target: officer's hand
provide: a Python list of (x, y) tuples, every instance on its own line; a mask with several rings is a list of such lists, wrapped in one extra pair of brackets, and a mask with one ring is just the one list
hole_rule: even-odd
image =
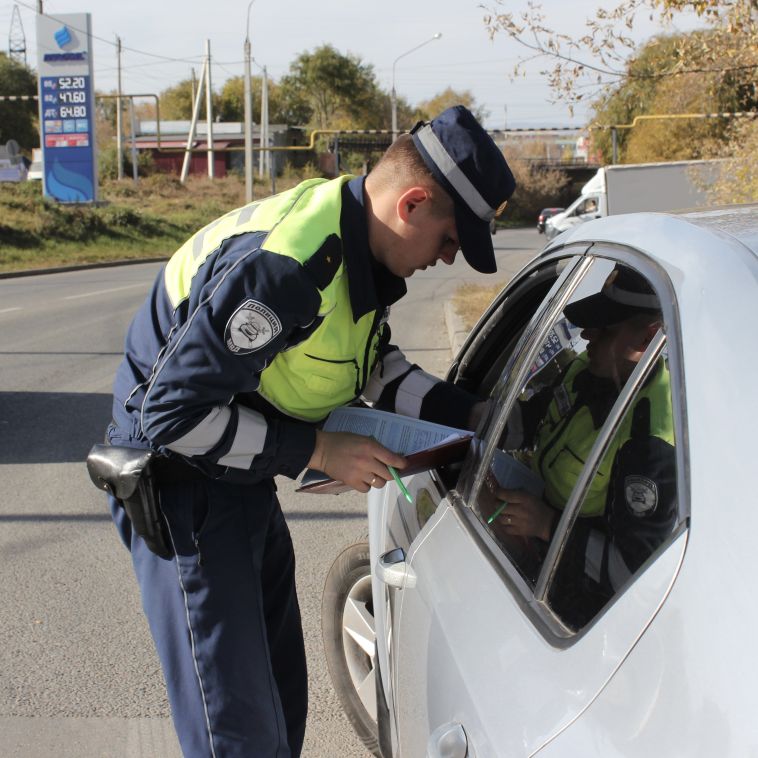
[(307, 467), (324, 472), (335, 480), (341, 481), (361, 492), (367, 492), (371, 487), (380, 488), (392, 477), (387, 466), (403, 469), (406, 465), (405, 458), (389, 450), (372, 438), (361, 435), (343, 432), (328, 432), (316, 430), (316, 446)]
[(514, 490), (498, 488), (494, 495), (500, 500), (506, 503), (505, 507), (496, 518), (507, 534), (526, 537), (537, 537), (545, 541), (549, 541), (552, 533), (553, 525), (559, 515), (558, 511), (546, 504), (539, 498), (524, 490)]

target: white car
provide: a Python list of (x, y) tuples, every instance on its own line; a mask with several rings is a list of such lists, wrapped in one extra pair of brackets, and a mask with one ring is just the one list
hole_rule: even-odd
[[(541, 756), (758, 756), (758, 656), (755, 651), (758, 610), (753, 604), (758, 509), (754, 471), (758, 418), (754, 377), (758, 376), (758, 205), (677, 216), (651, 213), (614, 216), (583, 224), (554, 241), (503, 290), (482, 318), (451, 367), (448, 378), (492, 401), (464, 461), (405, 479), (414, 501), (410, 506), (392, 482), (369, 496), (369, 543), (349, 547), (333, 564), (323, 598), (323, 632), (329, 667), (346, 712), (370, 751), (385, 758)], [(519, 407), (547, 387), (558, 387), (556, 377), (583, 354), (586, 342), (562, 313), (569, 304), (606, 289), (621, 265), (644, 277), (661, 303), (663, 324), (599, 421), (584, 458), (575, 462), (573, 484), (548, 541), (512, 536), (494, 509), (493, 478), (503, 475), (501, 463), (534, 471), (529, 451), (509, 442)], [(664, 499), (652, 482), (626, 486), (626, 532), (609, 517), (607, 505), (593, 516), (585, 509), (621, 436), (658, 370), (667, 372), (672, 439), (670, 516), (652, 538), (639, 540), (638, 531)], [(633, 562), (588, 603), (590, 559), (570, 562), (568, 555), (582, 529), (598, 534), (613, 548), (631, 539), (645, 544)]]

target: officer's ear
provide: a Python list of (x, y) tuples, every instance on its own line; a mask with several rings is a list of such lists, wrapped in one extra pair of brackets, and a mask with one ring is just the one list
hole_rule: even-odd
[(417, 185), (405, 189), (397, 199), (396, 208), (396, 212), (401, 221), (408, 224), (413, 214), (426, 203), (431, 203), (431, 194), (429, 190), (423, 186)]

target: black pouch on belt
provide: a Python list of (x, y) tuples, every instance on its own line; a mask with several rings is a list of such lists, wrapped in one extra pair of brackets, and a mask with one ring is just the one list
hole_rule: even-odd
[(174, 554), (163, 515), (160, 510), (157, 484), (155, 474), (156, 462), (159, 457), (154, 451), (135, 448), (95, 444), (87, 456), (87, 469), (95, 486), (113, 495), (123, 506), (136, 533), (143, 539), (150, 550), (161, 558), (172, 558)]

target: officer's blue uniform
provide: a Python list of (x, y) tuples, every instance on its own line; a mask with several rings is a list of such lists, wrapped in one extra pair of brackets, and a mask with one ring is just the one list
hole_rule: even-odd
[[(110, 444), (150, 448), (187, 464), (186, 474), (161, 481), (160, 504), (176, 557), (168, 561), (150, 552), (115, 499), (109, 500), (114, 521), (132, 556), (144, 607), (165, 676), (173, 717), (183, 752), (188, 758), (300, 755), (307, 709), (307, 685), (303, 639), (294, 582), (295, 563), (290, 536), (275, 493), (274, 475), (297, 476), (307, 464), (315, 446), (315, 424), (289, 411), (264, 391), (265, 379), (280, 356), (298, 354), (330, 316), (320, 311), (325, 290), (343, 260), (347, 279), (348, 319), (355, 325), (370, 323), (362, 365), (356, 360), (355, 394), (384, 409), (464, 427), (477, 398), (412, 366), (389, 342), (388, 307), (405, 293), (405, 282), (377, 263), (369, 249), (363, 178), (320, 184), (340, 200), (312, 220), (338, 230), (301, 260), (266, 248), (267, 232), (252, 231), (244, 225), (256, 216), (258, 204), (247, 205), (203, 229), (166, 264), (170, 274), (181, 254), (187, 267), (176, 281), (161, 273), (127, 333), (125, 355), (114, 382), (113, 422), (107, 431)], [(432, 173), (456, 202), (456, 217), (464, 255), (480, 270), (495, 270), (488, 223), (515, 186), (502, 154), (465, 109), (458, 107), (445, 113), (413, 137), (426, 161), (448, 159)], [(306, 182), (291, 194), (294, 204), (316, 192), (318, 182)], [(485, 240), (490, 247), (467, 248), (466, 240)], [(220, 232), (226, 222), (243, 231)], [(279, 201), (276, 197), (263, 202), (262, 210)], [(484, 167), (496, 177), (484, 182)], [(472, 206), (461, 212), (462, 201)]]
[[(234, 393), (238, 357), (218, 353), (229, 365), (212, 366), (207, 377), (197, 377), (209, 352), (200, 338), (175, 346), (172, 340), (192, 318), (220, 270), (261, 243), (262, 235), (248, 234), (232, 239), (198, 270), (187, 304), (172, 312), (161, 276), (128, 331), (126, 357), (116, 375), (110, 443), (151, 446), (171, 454), (171, 440), (215, 400), (235, 398), (242, 413), (251, 408), (265, 416), (268, 428), (264, 446), (246, 471), (220, 465), (234, 432), (234, 418), (218, 444), (191, 457), (194, 465), (209, 475), (202, 481), (166, 484), (161, 491), (161, 504), (178, 558), (168, 562), (152, 554), (132, 530), (122, 508), (111, 498), (111, 511), (124, 541), (131, 550), (145, 610), (167, 680), (173, 715), (186, 756), (297, 756), (302, 744), (306, 712), (306, 672), (299, 613), (294, 585), (294, 557), (289, 534), (275, 494), (273, 475), (296, 476), (304, 468), (313, 448), (314, 426), (286, 418), (253, 393)], [(310, 276), (291, 260), (260, 251), (238, 274), (239, 293), (229, 281), (224, 296), (233, 306), (248, 296), (264, 303), (286, 323), (310, 323), (318, 304)], [(363, 178), (356, 178), (343, 188), (343, 247), (350, 278), (351, 300), (357, 316), (367, 309), (385, 308), (405, 293), (405, 283), (375, 263), (368, 250), (363, 205)], [(475, 398), (409, 364), (398, 350), (385, 346), (383, 376), (372, 377), (379, 406), (396, 411), (405, 385), (423, 385), (418, 412), (422, 417), (464, 427)], [(146, 405), (144, 399), (149, 385), (160, 400)], [(254, 356), (262, 369), (271, 355), (264, 350)], [(161, 366), (160, 388), (149, 381), (157, 365)], [(192, 383), (183, 381), (180, 375), (196, 366)], [(206, 343), (215, 335), (204, 333)]]

